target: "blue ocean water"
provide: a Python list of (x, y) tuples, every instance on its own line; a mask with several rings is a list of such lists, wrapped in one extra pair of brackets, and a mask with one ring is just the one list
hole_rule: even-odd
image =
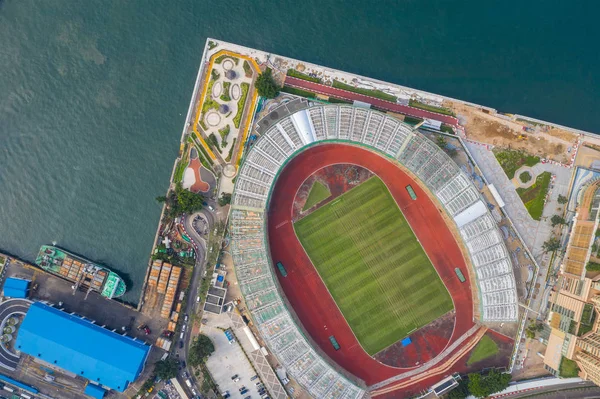
[(134, 283), (124, 299), (137, 302), (160, 211), (154, 197), (165, 193), (206, 37), (216, 38), (385, 80), (595, 132), (600, 132), (600, 57), (597, 46), (600, 29), (597, 23), (598, 5), (590, 1), (571, 3), (555, 1), (510, 2), (452, 1), (231, 1), (227, 2), (175, 1), (68, 1), (0, 0), (0, 249), (32, 261), (40, 245), (53, 242), (127, 274)]

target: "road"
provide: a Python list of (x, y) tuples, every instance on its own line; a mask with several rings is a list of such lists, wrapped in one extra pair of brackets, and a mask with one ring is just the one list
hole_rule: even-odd
[(285, 85), (288, 86), (310, 91), (316, 93), (352, 101), (359, 101), (371, 104), (378, 108), (407, 115), (420, 118), (433, 119), (452, 126), (458, 126), (458, 120), (454, 117), (424, 110), (362, 94), (356, 93), (326, 85), (292, 77), (286, 75)]
[[(0, 303), (0, 321), (4, 320), (14, 314), (25, 315), (29, 309), (30, 301), (23, 299), (10, 299)], [(15, 370), (19, 362), (19, 356), (15, 353), (9, 350), (2, 345), (0, 347), (0, 366), (10, 370)]]
[(511, 395), (502, 396), (503, 399), (507, 398), (511, 399), (516, 398), (531, 398), (558, 399), (589, 399), (600, 398), (600, 387), (596, 386), (590, 382), (580, 382), (578, 383), (572, 383), (559, 386), (551, 386)]
[[(188, 297), (184, 314), (187, 315), (192, 315), (196, 313), (195, 307), (197, 303), (196, 298), (200, 282), (205, 269), (206, 241), (194, 228), (193, 222), (196, 217), (204, 218), (208, 224), (208, 230), (210, 231), (214, 222), (214, 216), (210, 210), (206, 208), (199, 212), (190, 215), (186, 215), (183, 222), (185, 229), (189, 236), (196, 245), (197, 249), (195, 266), (191, 279)], [(189, 321), (184, 323), (186, 327), (183, 338), (184, 348), (182, 349), (177, 348), (175, 352), (179, 355), (180, 359), (187, 359), (187, 356), (191, 342), (192, 334), (191, 324)], [(181, 373), (177, 377), (183, 387), (191, 397), (195, 397), (185, 382), (185, 378)], [(201, 392), (196, 385), (195, 377), (187, 368), (187, 363), (183, 371), (187, 372), (190, 376), (196, 391)]]

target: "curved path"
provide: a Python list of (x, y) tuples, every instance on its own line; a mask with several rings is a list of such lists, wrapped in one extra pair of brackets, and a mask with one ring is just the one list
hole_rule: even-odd
[[(411, 370), (391, 367), (378, 362), (363, 350), (295, 235), (291, 219), (294, 200), (297, 190), (306, 178), (325, 166), (340, 163), (356, 163), (376, 173), (387, 186), (448, 289), (453, 299), (457, 317), (449, 343), (455, 342), (473, 327), (473, 307), (469, 282), (461, 284), (455, 275), (454, 268), (459, 267), (466, 271), (464, 258), (438, 207), (415, 181), (395, 164), (371, 151), (355, 146), (339, 144), (325, 144), (310, 148), (293, 158), (278, 178), (270, 202), (268, 218), (269, 245), (273, 261), (282, 261), (286, 266), (288, 277), (283, 278), (277, 273), (282, 288), (301, 322), (312, 338), (329, 357), (349, 372), (365, 381), (369, 386)], [(333, 350), (328, 338), (331, 334), (335, 336), (341, 347), (338, 351)], [(415, 201), (411, 200), (405, 188), (410, 183), (419, 198)], [(447, 360), (455, 349), (451, 350), (443, 360)]]
[(454, 117), (433, 112), (385, 100), (370, 96), (349, 91), (318, 83), (296, 78), (290, 76), (286, 76), (285, 85), (329, 96), (333, 96), (337, 98), (353, 101), (359, 101), (371, 104), (381, 109), (387, 110), (415, 117), (431, 119), (437, 120), (452, 126), (458, 127), (458, 120)]
[[(11, 315), (16, 313), (19, 314), (26, 314), (31, 303), (29, 300), (21, 299), (10, 299), (0, 303), (0, 321), (3, 321)], [(19, 362), (20, 357), (16, 354), (10, 351), (2, 345), (0, 345), (0, 366), (10, 370), (15, 370)]]

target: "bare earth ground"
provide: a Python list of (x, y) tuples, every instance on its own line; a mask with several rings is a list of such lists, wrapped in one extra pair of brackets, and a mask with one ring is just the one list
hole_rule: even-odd
[[(443, 104), (455, 111), (465, 129), (467, 138), (496, 146), (523, 150), (531, 154), (564, 163), (568, 163), (571, 159), (567, 148), (575, 146), (578, 135), (562, 129), (530, 125), (520, 121), (504, 119), (464, 104), (447, 101)], [(524, 132), (523, 126), (533, 127), (534, 132)], [(519, 135), (526, 135), (526, 139), (518, 139)]]
[(432, 359), (443, 350), (451, 337), (455, 321), (455, 312), (451, 311), (409, 335), (412, 343), (406, 346), (402, 345), (401, 341), (397, 342), (376, 354), (374, 358), (383, 363), (395, 367), (410, 367), (416, 364), (422, 364)]

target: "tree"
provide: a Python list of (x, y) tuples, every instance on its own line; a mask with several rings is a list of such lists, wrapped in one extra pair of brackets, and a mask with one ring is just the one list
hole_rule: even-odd
[(213, 353), (215, 349), (213, 344), (210, 338), (206, 335), (200, 334), (194, 341), (189, 350), (188, 357), (188, 361), (192, 367), (196, 367), (204, 363), (206, 359)]
[(182, 213), (192, 213), (201, 210), (204, 202), (204, 198), (200, 195), (193, 193), (189, 190), (183, 189), (181, 183), (177, 183), (175, 191), (177, 198), (177, 203), (181, 214)]
[(494, 393), (504, 390), (508, 385), (511, 379), (511, 374), (502, 373), (492, 370), (488, 375), (484, 376), (477, 373), (473, 373), (469, 374), (468, 389), (472, 395), (478, 398), (483, 398), (489, 396)]
[(565, 219), (562, 217), (558, 215), (553, 215), (551, 218), (551, 223), (552, 227), (554, 227), (558, 225), (565, 225), (566, 223)]
[(158, 196), (155, 198), (157, 202), (162, 203), (166, 202), (167, 201), (167, 197), (165, 196)]
[(559, 194), (557, 201), (560, 204), (566, 204), (568, 202), (568, 198), (566, 196), (560, 195)]
[(465, 378), (460, 381), (458, 386), (451, 391), (448, 395), (448, 399), (464, 399), (468, 397), (469, 396), (468, 385), (468, 380)]
[(279, 94), (280, 88), (276, 81), (274, 80), (271, 69), (267, 68), (265, 71), (258, 76), (255, 82), (255, 86), (257, 90), (259, 95), (268, 98), (274, 98)]
[(447, 144), (446, 139), (442, 136), (438, 136), (436, 139), (436, 144), (440, 147), (444, 149), (446, 148)]
[(552, 252), (558, 250), (560, 247), (560, 241), (555, 237), (553, 237), (543, 243), (542, 247), (545, 253), (546, 252)]
[(231, 194), (229, 193), (221, 193), (221, 197), (219, 198), (218, 202), (220, 206), (224, 206), (230, 203), (231, 201)]
[(155, 368), (154, 370), (156, 374), (159, 378), (163, 380), (167, 380), (173, 378), (177, 375), (178, 367), (178, 363), (176, 359), (171, 357), (164, 360), (157, 361), (155, 364)]

